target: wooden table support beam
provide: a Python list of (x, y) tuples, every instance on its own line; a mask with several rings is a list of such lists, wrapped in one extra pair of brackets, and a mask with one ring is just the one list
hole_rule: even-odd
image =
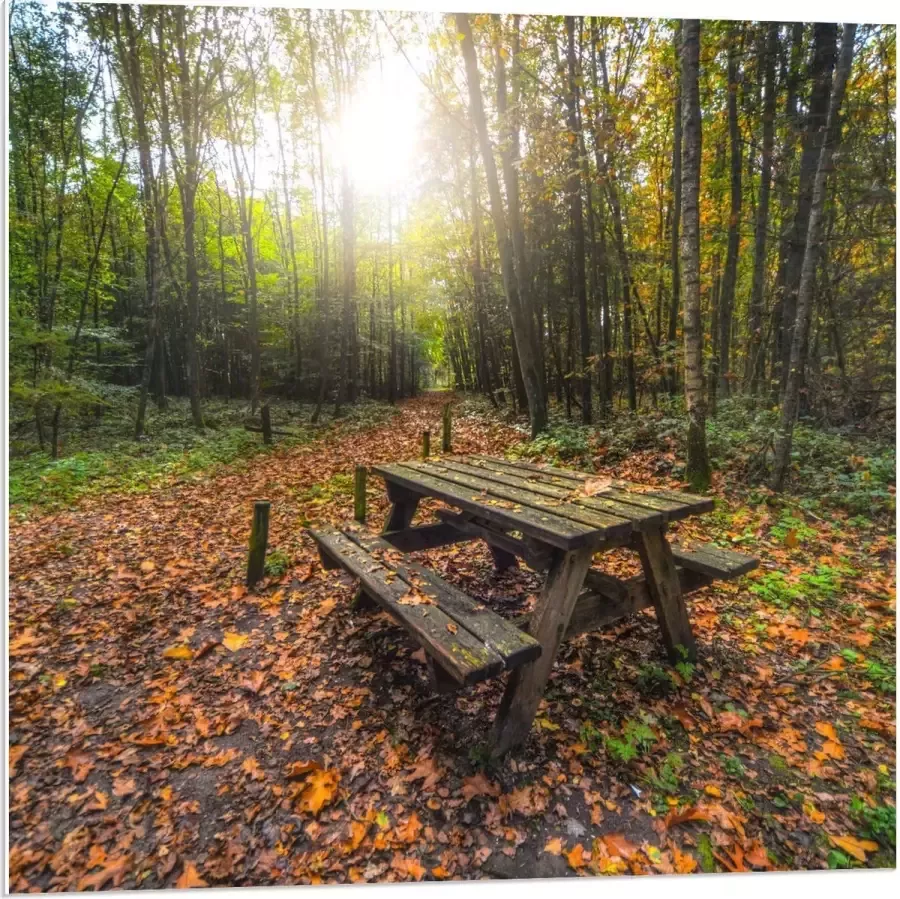
[(553, 559), (543, 588), (531, 618), (529, 633), (541, 643), (543, 653), (537, 660), (511, 673), (495, 724), (491, 744), (491, 751), (494, 756), (499, 756), (525, 740), (530, 730), (561, 642), (567, 629), (570, 617), (595, 551), (588, 547), (566, 552), (558, 550), (554, 552)]
[(635, 533), (633, 543), (640, 557), (650, 596), (653, 603), (665, 646), (672, 663), (696, 660), (697, 650), (674, 559), (663, 529), (654, 531)]

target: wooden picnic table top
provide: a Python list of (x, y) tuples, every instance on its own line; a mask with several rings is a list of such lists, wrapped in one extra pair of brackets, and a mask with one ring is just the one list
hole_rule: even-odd
[(434, 497), (505, 530), (511, 530), (566, 551), (588, 546), (602, 547), (605, 543), (621, 543), (634, 532), (659, 530), (668, 522), (710, 511), (714, 507), (711, 499), (693, 494), (596, 476), (561, 468), (474, 454), (445, 456), (425, 462), (413, 461), (373, 466), (373, 471), (392, 483), (417, 495)]

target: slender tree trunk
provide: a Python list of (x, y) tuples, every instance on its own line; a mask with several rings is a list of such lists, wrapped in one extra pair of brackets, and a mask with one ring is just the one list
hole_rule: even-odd
[(688, 419), (687, 464), (686, 476), (693, 490), (704, 491), (710, 482), (710, 470), (706, 444), (706, 404), (704, 392), (702, 357), (702, 328), (700, 304), (700, 240), (699, 195), (702, 138), (699, 81), (701, 25), (699, 20), (683, 20), (681, 58), (682, 66), (682, 111), (684, 154), (682, 165), (682, 209), (683, 229), (681, 247), (684, 305), (685, 364), (685, 391)]
[(820, 154), (829, 105), (829, 98), (836, 51), (837, 25), (832, 23), (816, 23), (814, 27), (814, 46), (808, 72), (813, 84), (809, 102), (801, 153), (798, 195), (793, 224), (788, 237), (789, 248), (785, 266), (780, 328), (778, 336), (778, 380), (783, 393), (789, 373), (800, 281), (811, 212), (813, 184)]
[(726, 259), (721, 292), (719, 300), (719, 324), (717, 389), (718, 395), (728, 397), (731, 387), (731, 342), (740, 238), (740, 227), (742, 196), (742, 157), (741, 138), (738, 119), (738, 96), (740, 72), (738, 61), (741, 38), (740, 29), (736, 26), (729, 28), (728, 43), (728, 89), (727, 110), (730, 150), (730, 174), (731, 196)]
[(680, 52), (682, 25), (679, 19), (675, 26), (675, 89), (673, 135), (673, 173), (672, 182), (673, 202), (670, 253), (672, 281), (667, 337), (671, 362), (669, 366), (668, 390), (671, 396), (677, 396), (677, 324), (679, 315), (681, 279), (679, 261), (679, 249), (681, 214), (682, 120), (682, 101), (680, 71)]
[(778, 23), (772, 22), (767, 25), (764, 56), (764, 91), (762, 157), (759, 194), (755, 231), (754, 265), (749, 314), (749, 341), (746, 362), (745, 379), (752, 393), (758, 392), (763, 373), (762, 336), (765, 280), (773, 147), (775, 127), (775, 73), (778, 38)]
[(856, 25), (844, 23), (839, 58), (835, 72), (825, 126), (819, 143), (821, 147), (813, 185), (809, 221), (797, 300), (796, 321), (794, 326), (789, 369), (782, 403), (780, 429), (776, 440), (774, 464), (771, 486), (776, 490), (783, 489), (790, 463), (793, 433), (798, 412), (800, 387), (803, 377), (812, 312), (817, 264), (821, 248), (828, 175), (831, 169), (834, 154), (840, 142), (841, 132), (840, 113), (853, 60)]
[(582, 193), (580, 152), (582, 144), (580, 122), (578, 116), (578, 95), (575, 38), (575, 17), (566, 16), (568, 85), (566, 98), (570, 153), (568, 185), (572, 242), (572, 260), (574, 275), (574, 293), (578, 303), (580, 338), (580, 359), (578, 367), (581, 385), (582, 422), (590, 425), (592, 417), (592, 404), (590, 370), (591, 345), (587, 293), (585, 232)]
[(487, 179), (492, 214), (496, 232), (505, 291), (507, 298), (514, 340), (520, 362), (528, 400), (532, 434), (537, 435), (547, 427), (546, 406), (532, 342), (530, 338), (531, 329), (527, 316), (521, 306), (517, 281), (513, 261), (513, 255), (492, 147), (488, 134), (474, 44), (468, 16), (461, 13), (456, 15), (457, 30), (462, 36), (461, 47), (466, 69), (470, 109), (478, 133)]

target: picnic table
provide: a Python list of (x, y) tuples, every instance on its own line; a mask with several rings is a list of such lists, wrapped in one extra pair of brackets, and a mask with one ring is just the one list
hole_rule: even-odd
[[(755, 558), (710, 545), (687, 550), (671, 546), (666, 535), (668, 523), (713, 510), (713, 500), (689, 493), (641, 485), (560, 468), (480, 455), (453, 455), (430, 460), (377, 465), (371, 470), (384, 479), (391, 507), (381, 536), (368, 535), (358, 528), (312, 532), (329, 567), (341, 566), (361, 578), (360, 596), (381, 604), (417, 637), (427, 653), (435, 688), (447, 689), (510, 672), (491, 742), (497, 754), (521, 743), (529, 733), (562, 640), (597, 629), (624, 616), (652, 606), (671, 661), (695, 660), (697, 651), (684, 596), (716, 579), (737, 577), (756, 566)], [(523, 562), (545, 575), (542, 590), (522, 631), (403, 554), (477, 539), (486, 541), (498, 571)], [(637, 551), (644, 574), (622, 580), (590, 567), (595, 556), (618, 546)], [(422, 498), (437, 498), (447, 507), (437, 510), (438, 522), (413, 526), (413, 517)]]

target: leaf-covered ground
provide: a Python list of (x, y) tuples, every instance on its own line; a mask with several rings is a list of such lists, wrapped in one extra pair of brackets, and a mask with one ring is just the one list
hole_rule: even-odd
[[(841, 514), (812, 517), (771, 502), (748, 508), (721, 496), (715, 512), (672, 528), (680, 539), (731, 542), (763, 560), (753, 575), (697, 593), (690, 604), (702, 659), (696, 667), (667, 665), (651, 611), (564, 646), (527, 746), (498, 763), (489, 762), (484, 743), (503, 688), (499, 680), (440, 698), (429, 691), (421, 653), (384, 614), (350, 610), (353, 583), (345, 573), (322, 571), (303, 524), (349, 519), (352, 466), (416, 456), (423, 428), (439, 431), (441, 395), (406, 402), (388, 423), (275, 450), (242, 466), (138, 495), (89, 497), (75, 510), (10, 523), (11, 886), (14, 891), (499, 877), (792, 869), (894, 865), (895, 659), (894, 544), (889, 527), (852, 528)], [(525, 567), (495, 576), (483, 546), (466, 544), (426, 554), (429, 565), (506, 615), (528, 608), (540, 579)], [(502, 453), (524, 439), (520, 432), (464, 405), (456, 409), (454, 450)], [(272, 500), (269, 578), (249, 595), (242, 585), (252, 500)], [(647, 451), (601, 471), (643, 482), (666, 483), (671, 461)], [(370, 478), (370, 516), (376, 527), (386, 508), (381, 483)], [(622, 551), (596, 559), (615, 574), (633, 570), (635, 561)]]

